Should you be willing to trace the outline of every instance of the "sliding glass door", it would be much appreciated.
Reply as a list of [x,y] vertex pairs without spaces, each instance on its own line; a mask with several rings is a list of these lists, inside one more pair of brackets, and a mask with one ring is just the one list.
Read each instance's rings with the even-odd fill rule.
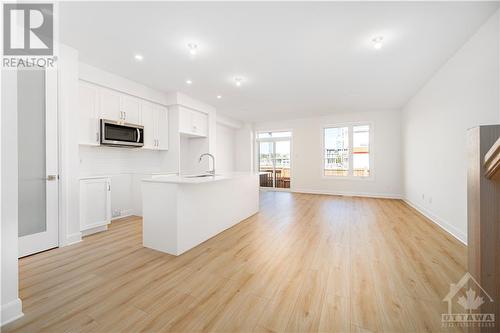
[[264,133],[258,133],[257,135],[259,151],[259,161],[260,187],[286,189],[290,188],[290,172],[291,150],[291,132],[268,132]]

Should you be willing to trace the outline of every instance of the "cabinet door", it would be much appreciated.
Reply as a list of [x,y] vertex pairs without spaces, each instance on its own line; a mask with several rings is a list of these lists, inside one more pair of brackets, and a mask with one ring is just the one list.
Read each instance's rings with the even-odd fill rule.
[[191,110],[180,107],[179,110],[179,132],[187,134],[192,134],[192,112]]
[[121,109],[121,98],[120,93],[114,91],[109,89],[104,88],[100,88],[100,118],[104,119],[113,120],[122,120],[123,116]]
[[141,104],[139,99],[129,96],[125,95],[122,95],[122,106],[123,116],[124,120],[128,123],[137,124],[139,124],[140,120],[140,118]]
[[164,107],[158,106],[156,108],[157,122],[156,120],[157,128],[156,135],[158,145],[158,149],[163,150],[168,150],[169,127],[168,114],[168,109]]
[[192,111],[192,132],[198,136],[207,136],[208,132],[208,115],[204,113],[196,111]]
[[99,102],[99,96],[98,87],[80,80],[79,85],[79,143],[84,144],[99,145],[99,119],[98,121],[99,114],[98,110]]
[[111,219],[110,180],[109,178],[99,178],[97,179],[86,179],[80,181],[80,231],[81,231],[109,224]]
[[141,106],[142,110],[142,124],[144,127],[144,148],[151,149],[156,149],[156,117],[155,115],[156,111],[152,103],[146,102],[144,101]]

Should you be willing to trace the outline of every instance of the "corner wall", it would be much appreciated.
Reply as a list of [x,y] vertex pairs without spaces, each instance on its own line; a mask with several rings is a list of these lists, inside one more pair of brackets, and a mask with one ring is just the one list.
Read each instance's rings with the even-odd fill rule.
[[1,287],[0,292],[1,298],[0,326],[10,322],[22,316],[22,304],[18,294],[18,181],[17,148],[17,70],[3,70],[1,74],[1,143],[1,262]]
[[499,69],[500,59],[499,12],[497,11],[475,34],[426,84],[410,101],[403,110],[402,121],[403,143],[403,174],[405,195],[407,202],[419,210],[463,242],[467,242],[467,179],[466,129],[480,125],[500,123]]

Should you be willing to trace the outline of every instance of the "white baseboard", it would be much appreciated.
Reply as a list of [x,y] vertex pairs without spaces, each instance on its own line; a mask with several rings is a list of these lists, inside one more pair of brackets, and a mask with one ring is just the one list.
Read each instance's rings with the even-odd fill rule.
[[122,210],[120,215],[112,218],[111,221],[122,218],[134,215],[134,210],[132,209],[128,209],[126,210]]
[[11,322],[20,318],[24,315],[22,311],[22,304],[21,300],[18,298],[6,304],[1,306],[1,326],[5,325]]
[[406,198],[405,197],[404,201],[410,206],[416,210],[427,218],[442,229],[451,235],[465,245],[467,245],[467,235],[459,230],[455,227],[441,218],[440,218],[426,209],[415,203]]
[[377,198],[396,199],[401,199],[404,197],[399,194],[383,193],[358,192],[333,191],[329,190],[317,190],[298,188],[293,188],[291,191],[295,193],[319,194],[328,195],[348,196],[361,197]]
[[108,229],[108,225],[107,224],[105,225],[99,226],[82,231],[82,235],[83,237],[96,233],[105,231]]
[[60,246],[67,246],[81,242],[82,238],[82,233],[80,232],[76,232],[78,233],[75,233],[67,235],[65,243]]

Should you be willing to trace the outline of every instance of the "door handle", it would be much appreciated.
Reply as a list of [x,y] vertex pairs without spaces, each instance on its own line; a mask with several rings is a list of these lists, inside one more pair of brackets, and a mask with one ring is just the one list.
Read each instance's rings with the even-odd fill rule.
[[53,181],[57,179],[59,177],[56,175],[48,175],[46,178],[47,181]]

